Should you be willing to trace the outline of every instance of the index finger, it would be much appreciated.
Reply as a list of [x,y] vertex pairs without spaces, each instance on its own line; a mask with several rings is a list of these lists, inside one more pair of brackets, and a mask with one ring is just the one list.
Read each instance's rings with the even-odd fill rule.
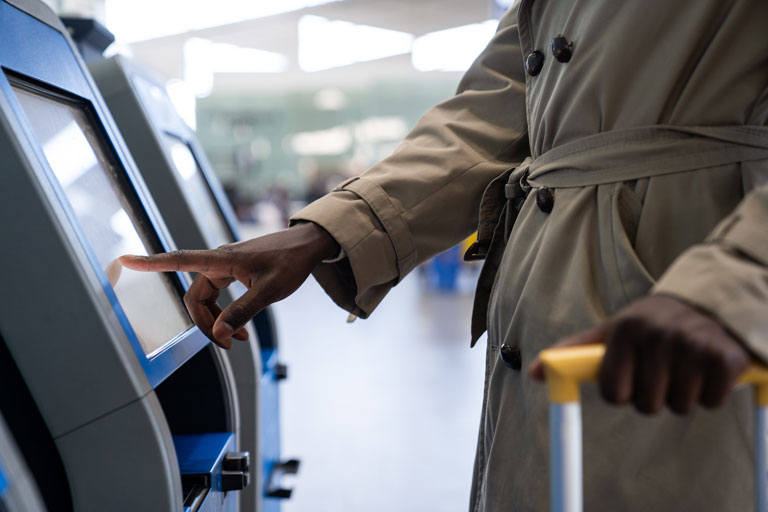
[[124,255],[119,257],[120,262],[127,268],[138,271],[167,272],[180,272],[178,271],[204,273],[209,271],[216,262],[216,252],[212,250],[178,250],[173,252],[155,254],[150,256],[128,255]]

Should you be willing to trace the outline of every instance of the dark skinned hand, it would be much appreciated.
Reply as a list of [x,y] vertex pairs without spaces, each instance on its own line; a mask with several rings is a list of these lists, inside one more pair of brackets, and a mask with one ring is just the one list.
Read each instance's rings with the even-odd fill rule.
[[[598,343],[606,343],[606,353],[599,372],[599,387],[604,400],[617,405],[632,403],[641,413],[656,414],[666,405],[674,412],[684,414],[690,412],[698,403],[710,409],[721,405],[733,387],[738,377],[748,367],[750,355],[743,345],[710,316],[671,296],[653,295],[634,302],[600,325],[559,341],[555,346],[560,347]],[[542,366],[538,358],[528,367],[531,377],[542,382],[545,378]]]
[[[288,229],[250,240],[226,245],[213,250],[183,250],[149,256],[138,256],[128,255],[120,257],[120,262],[127,268],[139,271],[168,272],[179,271],[199,273],[183,299],[193,321],[213,342],[224,348],[231,348],[231,338],[247,341],[248,335],[243,326],[269,304],[283,299],[291,294],[305,281],[312,271],[322,260],[334,257],[340,251],[337,243],[326,231],[312,223],[303,223]],[[223,310],[216,303],[221,290],[227,287],[237,279],[247,287],[247,292]]]

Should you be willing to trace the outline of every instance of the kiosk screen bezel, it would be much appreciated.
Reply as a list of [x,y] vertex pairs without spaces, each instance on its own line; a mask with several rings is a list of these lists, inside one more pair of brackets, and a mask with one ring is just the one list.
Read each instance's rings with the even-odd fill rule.
[[[13,89],[19,87],[77,106],[84,114],[101,142],[101,150],[112,159],[118,169],[120,190],[135,207],[135,211],[143,218],[136,229],[142,230],[154,251],[167,251],[170,246],[163,230],[153,216],[155,212],[145,196],[136,172],[130,168],[103,119],[100,108],[90,87],[75,91],[63,89],[53,83],[41,81],[18,70],[3,66],[0,75],[0,87],[33,152],[30,156],[38,165],[33,167],[38,174],[38,179],[45,179],[53,193],[47,200],[57,202],[65,212],[66,218],[60,221],[69,223],[89,261],[83,264],[94,272],[130,343],[153,389],[193,355],[209,343],[203,333],[194,325],[166,342],[160,349],[146,354],[123,310],[81,227],[61,185],[48,162],[41,145]],[[171,273],[171,284],[183,308],[183,294],[189,286],[181,273]],[[77,71],[83,72],[79,65]],[[81,83],[89,83],[85,79]]]
[[[196,205],[192,202],[195,198],[190,196],[190,190],[184,180],[181,169],[179,169],[173,154],[173,148],[169,143],[175,143],[186,150],[194,163],[197,176],[201,181],[208,199],[210,209],[219,224],[216,228],[227,240],[216,241],[221,243],[217,244],[212,239],[208,241],[212,248],[225,243],[234,243],[238,240],[233,231],[230,224],[223,211],[219,200],[215,193],[199,159],[191,143],[181,136],[171,131],[162,131],[161,135],[164,149],[173,167],[174,175],[192,210]],[[193,211],[194,215],[201,224],[201,228],[207,228],[202,216]]]
[[[196,163],[199,172],[222,222],[222,227],[229,232],[230,243],[240,241],[235,214],[217,177],[213,176],[213,171],[192,131],[178,113],[166,89],[157,79],[146,73],[126,59],[118,59],[118,64],[124,74],[127,84],[141,107],[148,122],[170,165],[176,166],[165,139],[169,137],[177,140],[185,145]],[[181,181],[177,172],[174,172],[174,177],[185,195],[189,206],[193,207],[186,194],[185,186]]]

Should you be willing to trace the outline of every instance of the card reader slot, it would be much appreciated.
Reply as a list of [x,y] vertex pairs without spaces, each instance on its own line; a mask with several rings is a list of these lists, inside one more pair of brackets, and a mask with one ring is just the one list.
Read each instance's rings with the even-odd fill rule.
[[193,512],[197,511],[205,500],[211,485],[210,475],[206,474],[193,475],[191,474],[186,474],[182,476],[182,489],[184,512]]
[[210,489],[207,487],[200,485],[195,485],[185,493],[183,505],[184,507],[184,512],[197,512],[201,507],[205,500]]

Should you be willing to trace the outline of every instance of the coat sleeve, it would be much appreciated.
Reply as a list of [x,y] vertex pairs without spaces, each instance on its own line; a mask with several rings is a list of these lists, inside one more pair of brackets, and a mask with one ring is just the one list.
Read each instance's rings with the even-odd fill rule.
[[720,224],[704,243],[692,247],[682,254],[662,276],[655,286],[654,292],[673,295],[713,315],[751,350],[753,354],[768,363],[768,184],[750,192],[735,211]]
[[322,227],[339,243],[347,257],[339,262],[320,264],[312,274],[338,305],[353,314],[365,318],[372,312],[389,290],[418,264],[461,241],[477,228],[480,198],[489,182],[526,157],[529,151],[525,99],[525,78],[517,26],[515,9],[510,9],[503,18],[494,37],[462,79],[457,95],[427,112],[393,154],[358,177],[345,181],[326,196],[314,202],[292,217],[291,222],[310,221]]

